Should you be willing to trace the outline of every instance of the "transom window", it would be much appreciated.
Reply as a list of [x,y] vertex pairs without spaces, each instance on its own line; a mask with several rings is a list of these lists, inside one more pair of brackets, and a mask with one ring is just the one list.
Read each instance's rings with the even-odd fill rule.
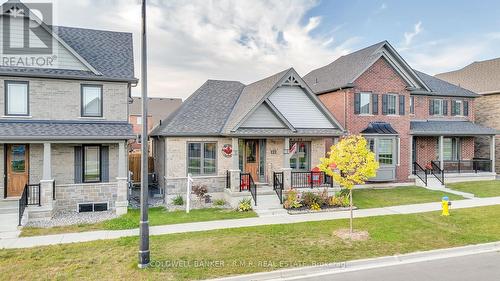
[[395,115],[397,111],[397,95],[392,94],[388,94],[390,95],[387,95],[387,114],[390,115]]
[[216,174],[216,158],[217,144],[214,142],[189,142],[188,145],[188,157],[187,161],[188,165],[188,173],[195,175],[211,175]]
[[370,114],[371,108],[371,93],[360,93],[360,114]]
[[102,117],[102,85],[82,85],[82,99],[81,97],[82,104],[81,113],[82,117]]
[[5,102],[6,100],[5,109],[5,115],[13,115],[24,116],[29,115],[29,103],[28,82],[16,81],[5,81]]
[[83,182],[89,183],[90,182],[101,182],[101,147],[97,145],[84,145],[83,148]]

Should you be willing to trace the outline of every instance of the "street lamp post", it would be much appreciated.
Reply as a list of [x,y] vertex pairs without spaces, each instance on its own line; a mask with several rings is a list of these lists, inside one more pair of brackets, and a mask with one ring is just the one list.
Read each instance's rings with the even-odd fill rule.
[[147,86],[147,58],[146,13],[146,0],[142,0],[142,11],[141,54],[141,86],[142,108],[142,123],[141,146],[141,176],[140,217],[140,235],[139,256],[139,260],[138,264],[139,268],[146,268],[150,263],[149,236],[148,202],[148,154],[148,109]]

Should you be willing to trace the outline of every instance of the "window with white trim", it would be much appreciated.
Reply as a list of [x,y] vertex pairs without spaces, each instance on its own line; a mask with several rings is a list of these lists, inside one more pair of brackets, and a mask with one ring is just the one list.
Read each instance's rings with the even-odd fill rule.
[[390,115],[395,115],[397,112],[397,95],[392,94],[388,94],[387,97],[387,114]]
[[394,140],[392,139],[379,139],[378,142],[378,159],[380,164],[385,165],[393,165],[394,163]]
[[431,102],[431,115],[444,115],[444,100],[442,99],[432,99]]
[[371,112],[371,93],[360,93],[360,114],[370,114]]
[[5,103],[6,101],[5,110],[5,115],[25,116],[29,115],[29,96],[28,89],[29,87],[28,82],[18,81],[5,81]]
[[81,102],[81,117],[102,117],[102,85],[82,85],[81,89],[82,93]]
[[216,166],[217,148],[217,144],[214,142],[189,142],[188,145],[188,156],[187,154],[188,173],[195,175],[212,175],[216,174]]
[[457,116],[463,116],[463,110],[462,112],[463,106],[463,101],[461,100],[453,100],[452,103],[452,115]]

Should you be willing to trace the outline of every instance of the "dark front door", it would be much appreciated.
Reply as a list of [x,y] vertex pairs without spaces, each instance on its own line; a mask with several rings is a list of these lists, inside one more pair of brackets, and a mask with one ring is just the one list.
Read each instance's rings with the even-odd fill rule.
[[259,181],[259,161],[260,163],[259,154],[259,140],[246,140],[245,143],[245,156],[244,163],[245,173],[249,173],[255,181]]
[[7,147],[7,159],[6,163],[7,181],[7,197],[18,197],[22,195],[25,185],[28,184],[29,174],[29,146],[25,144],[8,144]]

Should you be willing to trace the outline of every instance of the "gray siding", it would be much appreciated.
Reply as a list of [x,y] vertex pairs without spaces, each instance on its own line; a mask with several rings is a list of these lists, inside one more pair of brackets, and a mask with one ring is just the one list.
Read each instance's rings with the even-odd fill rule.
[[261,104],[240,127],[245,128],[286,128],[282,121],[278,119],[278,118],[271,110],[266,104]]
[[317,107],[304,91],[299,87],[282,86],[276,89],[274,93],[268,98],[272,103],[294,127],[299,128],[336,128],[321,111]]

